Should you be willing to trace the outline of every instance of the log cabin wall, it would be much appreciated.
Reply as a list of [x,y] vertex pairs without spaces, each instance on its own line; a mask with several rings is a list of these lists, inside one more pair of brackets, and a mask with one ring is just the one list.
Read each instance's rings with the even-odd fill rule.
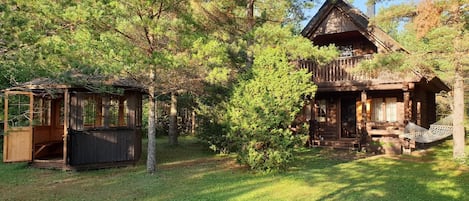
[[431,123],[432,124],[436,122],[437,120],[436,100],[436,94],[428,91],[426,92],[427,108],[426,112],[427,111],[426,115],[428,116],[428,126],[429,128]]
[[412,111],[413,117],[411,121],[423,127],[428,128],[429,128],[430,124],[436,122],[436,97],[434,93],[426,90],[426,88],[420,85],[417,85],[414,92],[414,95],[412,103]]
[[[362,124],[366,122],[366,133],[369,135],[379,136],[388,135],[396,135],[404,129],[405,111],[403,90],[392,90],[390,91],[369,91],[367,95],[366,104],[366,114],[364,115],[360,96],[360,92],[322,93],[318,93],[315,99],[314,119],[318,127],[315,131],[316,136],[320,136],[326,139],[338,139],[341,134],[342,124],[341,113],[346,112],[341,110],[341,101],[355,99],[356,128],[357,136],[358,138],[361,132]],[[388,120],[377,121],[373,119],[374,101],[381,100],[382,103],[387,99],[395,100],[395,112],[396,120],[391,122],[387,121]],[[321,120],[320,117],[321,112],[319,111],[322,103],[326,103],[327,109],[325,120]],[[366,117],[366,121],[362,121],[364,116]]]

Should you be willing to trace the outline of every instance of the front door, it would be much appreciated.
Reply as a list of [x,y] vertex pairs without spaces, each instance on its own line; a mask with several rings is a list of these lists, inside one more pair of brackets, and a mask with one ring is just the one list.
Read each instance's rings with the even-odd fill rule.
[[341,101],[341,113],[340,111],[341,117],[341,138],[355,138],[356,136],[356,99],[354,98],[342,98]]
[[33,131],[32,132],[33,116],[33,94],[30,92],[19,92],[7,91],[5,94],[4,137],[3,154],[3,162],[13,162],[32,161],[32,146],[33,141],[32,137]]

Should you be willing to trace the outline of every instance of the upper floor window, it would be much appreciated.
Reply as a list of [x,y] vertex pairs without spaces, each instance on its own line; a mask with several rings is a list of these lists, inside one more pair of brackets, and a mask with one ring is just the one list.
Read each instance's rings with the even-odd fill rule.
[[338,46],[338,47],[340,54],[339,56],[342,57],[350,57],[354,56],[353,51],[353,46],[351,45],[340,45],[342,46]]

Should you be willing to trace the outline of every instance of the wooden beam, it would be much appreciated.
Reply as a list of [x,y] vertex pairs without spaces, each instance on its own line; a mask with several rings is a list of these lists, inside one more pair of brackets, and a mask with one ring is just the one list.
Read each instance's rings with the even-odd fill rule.
[[411,106],[409,105],[410,103],[410,93],[409,91],[405,91],[403,92],[404,106],[404,119],[405,121],[409,121],[411,117],[410,118],[410,114],[411,110],[410,112]]
[[385,83],[367,82],[345,81],[343,82],[327,82],[317,83],[318,88],[317,91],[320,92],[331,92],[348,91],[379,90],[402,90],[403,86],[402,83]]
[[362,139],[365,138],[367,135],[367,126],[366,128],[367,120],[367,94],[365,90],[364,89],[361,93],[361,97],[362,111],[362,119],[360,124],[361,128],[361,135],[360,142],[362,142],[366,139]]
[[68,151],[68,130],[69,124],[70,106],[70,95],[68,89],[65,89],[64,92],[64,115],[63,120],[64,120],[63,124],[64,124],[63,130],[64,128],[63,143],[63,160],[65,165],[69,164],[68,163],[67,159]]

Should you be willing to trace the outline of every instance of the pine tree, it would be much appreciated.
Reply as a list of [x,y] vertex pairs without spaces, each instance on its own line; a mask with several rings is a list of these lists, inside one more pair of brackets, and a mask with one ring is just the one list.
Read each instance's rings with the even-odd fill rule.
[[398,39],[412,52],[402,63],[404,68],[413,68],[422,72],[429,72],[427,69],[434,71],[441,75],[446,81],[452,85],[453,91],[453,137],[454,141],[453,152],[453,157],[458,160],[465,158],[465,150],[464,111],[466,111],[464,104],[464,80],[469,70],[469,59],[467,56],[469,52],[469,13],[468,0],[423,0],[417,6],[410,4],[405,4],[391,7],[384,11],[375,19],[379,23],[387,23],[390,21],[399,21],[404,20],[409,22],[405,27],[405,32],[399,35]]
[[294,33],[296,29],[296,20],[302,18],[301,8],[305,5],[303,1],[286,0],[282,1],[261,1],[248,0],[244,1],[209,1],[199,4],[199,9],[207,21],[213,22],[217,26],[212,28],[212,34],[228,45],[230,52],[232,68],[233,82],[219,88],[224,88],[231,92],[224,97],[213,95],[204,100],[205,105],[201,104],[199,112],[203,116],[201,137],[209,142],[214,150],[223,151],[236,151],[240,162],[255,170],[266,171],[273,171],[284,169],[292,157],[292,150],[298,142],[299,135],[293,135],[292,131],[288,128],[304,102],[302,97],[314,95],[315,87],[311,80],[311,75],[296,68],[294,62],[298,59],[331,59],[336,55],[335,48],[328,48],[320,49],[311,45],[310,41]]

